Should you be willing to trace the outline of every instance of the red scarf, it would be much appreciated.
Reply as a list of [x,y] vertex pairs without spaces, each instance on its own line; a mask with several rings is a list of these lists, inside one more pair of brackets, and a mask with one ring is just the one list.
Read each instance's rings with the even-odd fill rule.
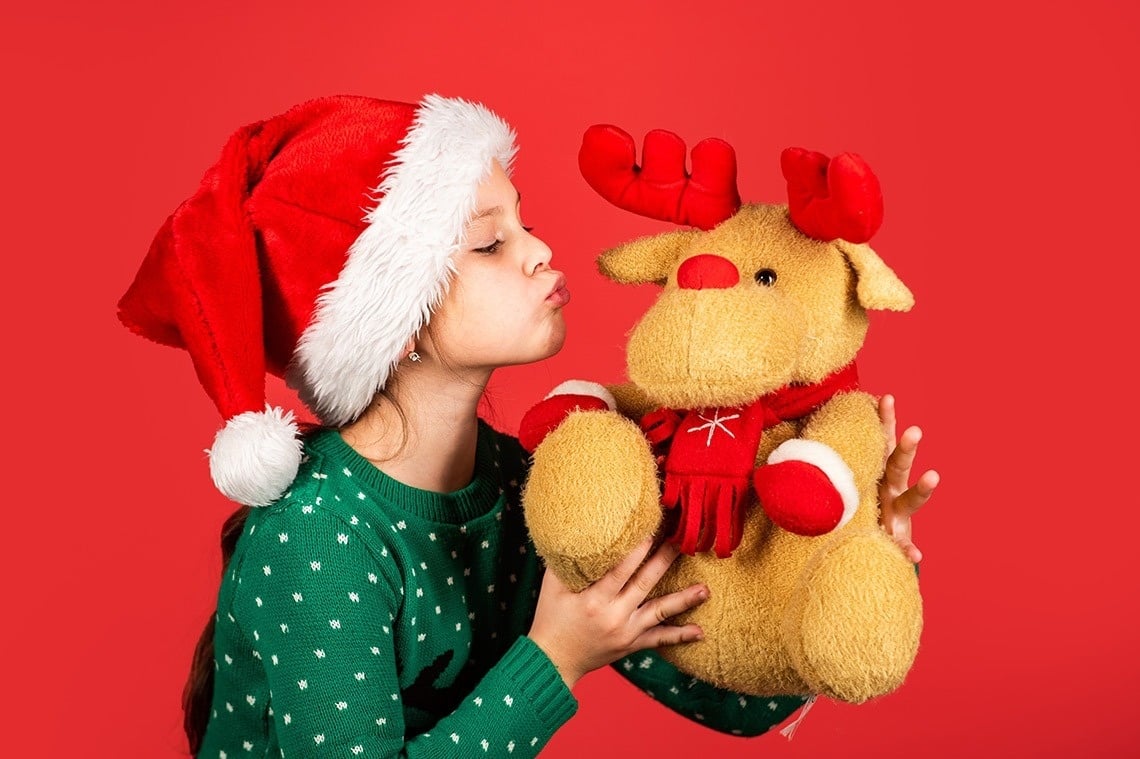
[[856,367],[854,361],[816,384],[786,386],[744,406],[705,408],[677,412],[667,408],[658,409],[643,416],[640,423],[654,449],[660,469],[664,469],[665,485],[660,503],[668,510],[680,506],[678,520],[668,539],[689,555],[714,548],[718,558],[729,557],[741,539],[745,508],[750,498],[752,477],[763,430],[782,421],[799,419],[811,413],[838,392],[857,389],[858,385]]

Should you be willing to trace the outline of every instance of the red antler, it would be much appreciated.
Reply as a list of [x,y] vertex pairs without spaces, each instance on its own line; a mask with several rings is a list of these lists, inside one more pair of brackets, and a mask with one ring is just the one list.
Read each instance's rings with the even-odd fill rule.
[[593,125],[586,131],[579,155],[580,170],[589,185],[605,198],[622,209],[653,218],[708,230],[734,215],[741,205],[736,185],[736,160],[733,148],[722,140],[711,138],[701,141],[692,150],[692,174],[685,171],[685,144],[676,134],[662,130],[652,130],[644,139],[642,167],[637,165],[634,140],[628,133],[612,125]]
[[839,238],[856,243],[867,242],[881,226],[883,215],[883,200],[879,181],[863,158],[853,153],[843,153],[830,160],[824,154],[799,148],[787,148],[781,154],[781,167],[788,186],[789,214],[796,227],[809,237],[827,241]]

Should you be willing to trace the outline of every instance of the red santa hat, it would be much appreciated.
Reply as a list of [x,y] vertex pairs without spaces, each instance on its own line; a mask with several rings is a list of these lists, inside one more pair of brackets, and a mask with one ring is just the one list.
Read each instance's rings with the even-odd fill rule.
[[119,303],[119,319],[132,331],[156,342],[188,350],[200,382],[226,421],[208,452],[212,478],[222,494],[240,503],[261,507],[279,498],[297,474],[302,448],[292,413],[265,402],[265,372],[283,377],[323,424],[338,426],[353,421],[366,409],[446,291],[454,266],[451,256],[464,244],[464,227],[475,209],[478,185],[488,177],[495,159],[509,173],[515,149],[513,129],[483,105],[431,94],[417,105],[352,96],[324,97],[295,106],[284,114],[240,128],[228,141],[218,162],[207,171],[197,192],[178,207],[159,230],[134,281]]

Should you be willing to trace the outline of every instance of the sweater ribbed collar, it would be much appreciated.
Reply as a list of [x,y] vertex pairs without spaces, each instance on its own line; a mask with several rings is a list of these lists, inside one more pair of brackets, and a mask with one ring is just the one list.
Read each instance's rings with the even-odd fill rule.
[[370,490],[382,500],[410,513],[430,521],[454,524],[461,524],[489,513],[495,506],[502,492],[500,485],[500,469],[497,463],[493,429],[479,418],[474,474],[472,481],[462,489],[446,493],[421,489],[404,484],[386,474],[348,445],[335,428],[320,429],[307,439],[306,447],[336,463],[338,476],[342,467],[350,470],[353,481]]

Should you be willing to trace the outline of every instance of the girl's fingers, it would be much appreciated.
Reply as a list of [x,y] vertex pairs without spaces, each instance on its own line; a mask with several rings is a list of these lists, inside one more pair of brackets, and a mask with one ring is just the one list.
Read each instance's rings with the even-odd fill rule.
[[689,624],[684,626],[660,625],[651,628],[640,635],[635,641],[632,650],[637,651],[656,648],[667,645],[675,645],[681,643],[703,640],[703,632],[700,627],[694,624]]
[[887,486],[897,493],[907,490],[910,473],[922,435],[920,428],[912,426],[905,430],[897,445],[888,458],[885,469],[885,479]]
[[900,546],[909,561],[916,564],[920,562],[922,558],[922,553],[908,536],[905,538],[895,538],[896,544]]
[[893,396],[886,394],[880,399],[878,410],[880,419],[887,441],[887,450],[888,454],[896,447],[896,427],[895,404]]
[[680,553],[677,547],[672,543],[667,542],[661,545],[657,550],[637,571],[620,592],[619,597],[630,604],[630,608],[635,608],[641,605],[644,600],[657,584]]
[[929,499],[938,485],[940,478],[937,472],[930,470],[922,475],[913,487],[908,488],[897,497],[893,505],[893,513],[906,515],[908,518],[917,512]]
[[686,589],[653,599],[641,605],[633,615],[633,624],[647,629],[660,624],[672,617],[694,607],[707,600],[709,593],[707,586],[701,585],[694,585]]
[[631,577],[644,560],[652,546],[653,540],[651,535],[635,548],[605,575],[595,582],[594,587],[602,587],[606,592],[608,597],[613,597],[619,595]]

